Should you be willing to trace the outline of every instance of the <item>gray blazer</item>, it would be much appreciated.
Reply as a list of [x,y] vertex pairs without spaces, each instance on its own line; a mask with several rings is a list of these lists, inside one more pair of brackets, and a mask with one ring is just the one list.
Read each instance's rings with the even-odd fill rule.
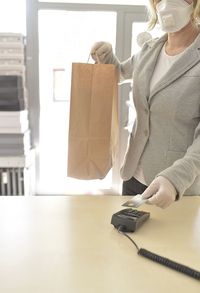
[[133,175],[140,160],[143,170],[145,179],[148,185],[156,176],[161,175],[167,178],[177,189],[179,196],[186,195],[200,195],[200,36],[198,36],[194,42],[177,61],[150,93],[150,80],[154,70],[158,56],[166,40],[166,35],[158,39],[147,42],[139,53],[122,63],[113,55],[109,61],[117,65],[120,69],[121,74],[124,79],[129,79],[133,76],[133,99],[137,115],[129,141],[121,172],[122,180],[129,180]]

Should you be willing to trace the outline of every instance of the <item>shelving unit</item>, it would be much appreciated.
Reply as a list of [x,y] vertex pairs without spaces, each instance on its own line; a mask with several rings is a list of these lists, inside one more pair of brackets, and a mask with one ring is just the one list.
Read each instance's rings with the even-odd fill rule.
[[31,130],[29,129],[28,110],[28,99],[26,86],[25,49],[25,39],[22,34],[12,33],[0,33],[0,195],[30,195],[34,193],[34,150],[31,149],[31,138],[30,140]]

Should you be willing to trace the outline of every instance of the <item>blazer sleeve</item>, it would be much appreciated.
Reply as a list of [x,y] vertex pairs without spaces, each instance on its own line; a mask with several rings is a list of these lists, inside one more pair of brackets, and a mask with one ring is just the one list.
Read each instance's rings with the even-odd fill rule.
[[106,64],[114,64],[119,70],[120,74],[120,78],[122,81],[124,80],[133,78],[133,74],[134,68],[135,68],[137,63],[146,51],[150,49],[154,46],[158,39],[159,38],[155,38],[144,43],[140,51],[134,55],[126,60],[122,62],[120,62],[116,55],[112,52],[109,55],[105,56],[105,60],[102,61]]
[[134,61],[135,57],[133,56],[123,62],[120,62],[118,58],[113,53],[109,56],[110,57],[106,59],[104,63],[107,64],[113,64],[119,69],[120,75],[120,80],[122,80],[131,79],[133,76]]
[[175,187],[177,189],[178,195],[178,200],[183,195],[186,190],[187,189],[191,186],[196,178],[196,177],[200,175],[200,121],[199,123],[195,130],[193,143],[188,148],[186,153],[183,158],[180,159],[175,161],[172,166],[169,167],[158,174],[157,176],[163,176],[167,178]]

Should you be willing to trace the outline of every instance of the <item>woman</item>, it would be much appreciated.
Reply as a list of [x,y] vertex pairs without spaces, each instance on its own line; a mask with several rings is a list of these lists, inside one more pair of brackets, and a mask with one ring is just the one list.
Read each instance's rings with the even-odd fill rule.
[[200,189],[200,39],[198,23],[200,19],[200,0],[150,0],[151,11],[150,28],[153,28],[158,21],[162,29],[166,34],[159,39],[147,41],[138,54],[121,63],[113,53],[111,44],[103,42],[95,43],[91,51],[93,58],[103,63],[113,63],[118,67],[122,78],[127,79],[133,77],[133,99],[137,115],[130,138],[121,173],[123,181],[123,194],[130,195],[141,193],[143,198],[147,199],[150,204],[165,208],[184,195],[200,195]]

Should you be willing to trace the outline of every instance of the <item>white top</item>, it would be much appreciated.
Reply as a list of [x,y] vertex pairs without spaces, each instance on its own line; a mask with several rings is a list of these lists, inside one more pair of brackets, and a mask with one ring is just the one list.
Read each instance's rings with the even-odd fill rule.
[[165,50],[165,45],[164,45],[161,51],[152,76],[150,83],[150,92],[152,92],[152,90],[154,87],[163,77],[168,71],[171,67],[181,56],[185,51],[185,50],[182,52],[176,55],[174,55],[172,56],[167,54]]
[[[156,64],[150,83],[150,92],[152,92],[152,91],[155,86],[163,77],[168,71],[171,67],[182,55],[185,51],[185,50],[182,52],[176,55],[172,56],[168,55],[165,50],[165,45],[164,45],[161,51]],[[139,161],[139,163],[135,172],[133,176],[134,177],[143,184],[147,185],[145,180],[143,171]]]

